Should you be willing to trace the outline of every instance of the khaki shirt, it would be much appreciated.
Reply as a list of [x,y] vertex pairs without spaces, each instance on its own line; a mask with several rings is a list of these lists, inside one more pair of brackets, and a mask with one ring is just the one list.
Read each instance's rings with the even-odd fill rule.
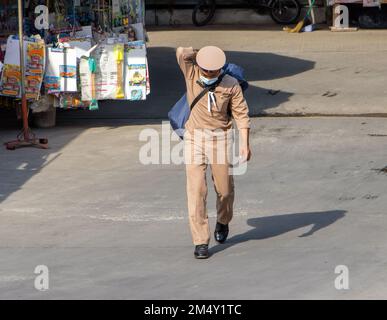
[[[208,94],[204,95],[194,107],[186,124],[186,128],[191,132],[195,129],[209,129],[213,130],[218,129],[232,129],[232,120],[229,116],[228,111],[229,108],[239,130],[240,129],[250,128],[250,120],[248,114],[249,110],[241,88],[238,82],[238,80],[226,74],[220,83],[216,88],[214,92],[216,105],[211,105],[211,112],[208,111]],[[187,93],[187,99],[190,106],[192,102],[204,89],[196,82],[200,78],[199,69],[195,62],[195,58],[196,54],[192,47],[188,48],[178,47],[176,54],[178,63],[185,77]]]

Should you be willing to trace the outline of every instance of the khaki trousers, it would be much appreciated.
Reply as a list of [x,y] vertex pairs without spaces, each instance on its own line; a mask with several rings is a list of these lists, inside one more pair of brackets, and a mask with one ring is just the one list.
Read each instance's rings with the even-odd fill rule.
[[216,208],[217,210],[217,222],[223,224],[227,224],[231,221],[233,214],[234,190],[234,183],[231,168],[231,154],[233,138],[233,134],[232,130],[224,131],[214,131],[206,129],[196,129],[193,135],[187,131],[184,138],[185,142],[185,153],[187,184],[187,194],[189,218],[190,228],[194,245],[207,244],[210,242],[210,231],[206,206],[207,196],[208,191],[206,177],[207,166],[210,165],[212,174],[212,178],[217,196]]

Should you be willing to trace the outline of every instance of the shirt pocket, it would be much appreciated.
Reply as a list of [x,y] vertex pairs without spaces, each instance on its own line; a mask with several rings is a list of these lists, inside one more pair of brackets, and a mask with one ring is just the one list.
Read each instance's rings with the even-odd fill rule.
[[228,106],[230,102],[231,96],[231,94],[226,92],[223,92],[217,95],[217,111],[221,113],[226,113],[227,111]]

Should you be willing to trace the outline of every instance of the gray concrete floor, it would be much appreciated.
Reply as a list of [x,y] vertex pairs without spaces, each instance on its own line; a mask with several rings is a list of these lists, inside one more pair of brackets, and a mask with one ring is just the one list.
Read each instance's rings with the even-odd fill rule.
[[[387,236],[386,203],[387,174],[375,170],[387,166],[387,137],[386,120],[381,118],[328,118],[257,118],[253,119],[252,140],[253,158],[245,175],[236,177],[236,192],[235,214],[228,243],[220,246],[211,241],[211,259],[199,261],[194,259],[187,218],[184,167],[177,165],[142,165],[138,158],[139,148],[144,144],[137,138],[144,127],[160,130],[160,121],[103,121],[63,122],[55,129],[37,131],[38,135],[49,137],[50,150],[24,149],[13,151],[0,150],[0,298],[63,299],[105,298],[118,299],[222,299],[247,298],[312,299],[385,298],[387,294],[386,246]],[[50,273],[50,290],[43,292],[34,289],[34,267],[46,264]],[[336,265],[346,265],[349,269],[349,290],[339,291],[334,286]],[[209,190],[209,213],[213,229],[216,215],[213,189]],[[0,130],[1,143],[15,137],[16,130]]]

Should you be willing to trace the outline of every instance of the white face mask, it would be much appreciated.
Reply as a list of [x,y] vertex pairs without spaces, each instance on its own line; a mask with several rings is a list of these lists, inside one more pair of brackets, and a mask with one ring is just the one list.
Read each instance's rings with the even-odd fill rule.
[[208,85],[214,84],[218,79],[218,77],[214,78],[210,78],[210,79],[205,77],[201,75],[200,78],[200,80],[203,84]]

